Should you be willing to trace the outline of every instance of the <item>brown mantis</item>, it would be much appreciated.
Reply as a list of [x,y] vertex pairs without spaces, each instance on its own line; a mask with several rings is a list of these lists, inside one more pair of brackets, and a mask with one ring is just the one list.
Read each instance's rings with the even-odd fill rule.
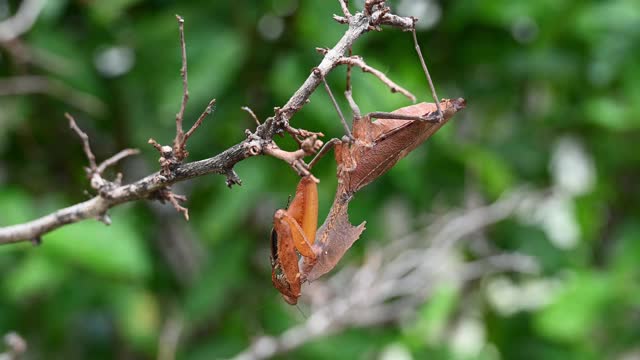
[[297,299],[300,295],[302,280],[298,262],[298,252],[303,258],[312,260],[318,257],[317,249],[314,249],[314,242],[317,228],[318,206],[317,184],[309,175],[301,178],[296,190],[294,198],[287,210],[279,209],[274,215],[274,226],[271,236],[271,249],[272,281],[275,287],[279,290],[286,302],[293,305],[297,303]]
[[[347,134],[342,140],[336,139],[329,141],[309,164],[309,169],[333,146],[337,168],[338,185],[333,204],[322,226],[316,232],[318,212],[317,185],[309,175],[301,179],[290,207],[286,210],[277,210],[274,216],[274,228],[272,232],[272,281],[287,303],[296,304],[301,292],[301,283],[314,280],[333,269],[345,253],[360,236],[365,227],[365,222],[355,227],[348,220],[348,205],[355,193],[388,171],[400,160],[425,141],[466,105],[464,99],[444,99],[439,102],[413,30],[414,43],[434,99],[434,103],[421,103],[401,108],[389,113],[372,113],[362,116],[351,95],[349,80],[345,94],[351,106],[354,116],[352,131],[347,126],[325,80],[325,86],[345,126]],[[349,66],[347,80],[351,76]]]

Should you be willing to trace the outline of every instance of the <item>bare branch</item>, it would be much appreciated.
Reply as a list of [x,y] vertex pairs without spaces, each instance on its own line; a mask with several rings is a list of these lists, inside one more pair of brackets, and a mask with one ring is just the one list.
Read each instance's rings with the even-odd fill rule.
[[187,132],[184,136],[183,144],[186,144],[187,141],[191,136],[198,128],[202,123],[205,118],[215,110],[216,99],[212,99],[203,112],[199,117],[197,120]]
[[387,25],[399,28],[405,31],[410,31],[414,28],[414,24],[415,18],[411,17],[402,17],[394,14],[386,13],[380,18],[379,23],[382,25]]
[[97,166],[96,171],[97,173],[102,174],[108,167],[113,166],[126,157],[131,156],[138,155],[141,150],[128,148],[120,151],[111,157],[105,160]]
[[350,66],[356,66],[361,68],[363,72],[370,73],[375,76],[387,86],[390,88],[391,92],[395,93],[398,92],[410,99],[412,102],[416,102],[416,97],[410,92],[394,82],[388,78],[385,74],[378,70],[366,64],[362,58],[358,56],[352,56],[348,57],[343,57],[338,60],[339,64],[346,64],[348,67],[348,78],[350,78]]
[[[347,62],[346,81],[345,92],[351,92],[352,90],[351,80],[352,68],[352,64],[348,63]],[[353,56],[353,52],[351,47],[348,50],[348,56],[351,57]]]
[[349,19],[352,16],[348,8],[348,0],[339,0],[343,14],[344,14],[345,18]]
[[173,145],[182,145],[184,133],[182,125],[185,111],[189,96],[188,89],[187,59],[186,56],[186,45],[184,31],[184,19],[178,15],[176,16],[179,26],[182,66],[180,71],[183,83],[183,95],[179,111],[176,116],[176,137]]
[[[277,115],[276,120],[283,121],[287,121],[308,102],[309,97],[321,83],[324,76],[338,65],[339,60],[360,36],[367,32],[375,19],[376,16],[384,20],[389,14],[382,16],[383,11],[377,11],[370,16],[360,13],[353,14],[349,22],[349,28],[335,46],[327,51],[322,61],[317,67],[319,73],[312,72],[305,81],[303,85],[296,91],[286,104],[282,107]],[[413,22],[412,18],[396,17],[401,20],[386,23],[396,27],[404,28],[403,24],[408,23],[412,26]]]
[[80,138],[83,144],[83,149],[88,159],[89,163],[89,168],[91,172],[95,172],[97,168],[95,156],[92,152],[89,141],[88,135],[81,130],[77,125],[74,118],[68,113],[64,113],[65,117],[69,120],[70,128],[75,131]]
[[349,22],[349,20],[347,18],[333,14],[333,19],[337,22],[341,24],[348,24]]
[[173,314],[170,314],[163,327],[158,342],[158,360],[174,360],[176,357],[176,352],[181,335],[184,329],[184,320],[181,314],[179,314],[177,310],[173,310]]
[[378,5],[383,5],[385,1],[386,0],[366,0],[364,6],[365,14],[371,15],[374,11],[374,8]]
[[301,144],[300,149],[291,152],[280,149],[274,142],[272,142],[263,148],[264,154],[277,158],[286,162],[294,169],[299,176],[310,176],[316,182],[320,181],[310,173],[308,165],[304,163],[303,158],[315,154],[322,146],[322,141],[318,140],[317,136],[313,135],[305,139]]
[[22,355],[26,352],[28,347],[26,342],[18,333],[14,332],[8,332],[4,337],[4,342],[8,349],[5,353],[0,353],[0,359],[5,360],[16,360],[20,359]]
[[[176,183],[209,174],[226,174],[236,163],[262,151],[261,142],[256,140],[248,140],[235,145],[214,157],[198,161],[178,165],[169,178],[159,173],[155,173],[133,183],[115,187],[87,201],[61,209],[37,219],[24,223],[0,228],[0,244],[4,244],[27,241],[43,235],[64,225],[88,219],[95,219],[104,215],[108,209],[126,202],[149,198],[154,192]],[[248,149],[254,147],[253,152]]]
[[[122,203],[144,199],[158,199],[160,191],[166,191],[172,184],[212,173],[225,175],[227,185],[240,184],[240,179],[232,168],[239,162],[247,158],[261,154],[271,155],[286,161],[299,175],[310,175],[308,167],[301,158],[318,152],[323,143],[316,138],[322,134],[300,129],[295,129],[289,126],[289,119],[309,102],[310,95],[316,90],[326,75],[338,65],[339,61],[358,38],[378,23],[404,28],[404,23],[412,23],[413,19],[396,17],[394,21],[388,21],[388,9],[374,7],[368,16],[361,12],[353,14],[349,20],[349,28],[333,48],[327,50],[316,71],[311,73],[282,108],[277,108],[274,116],[267,119],[253,132],[246,131],[247,138],[219,154],[204,160],[182,163],[184,146],[175,151],[176,140],[173,147],[163,146],[151,138],[149,141],[161,154],[160,162],[162,170],[130,184],[122,185],[102,179],[97,171],[91,180],[93,187],[99,190],[99,194],[90,200],[61,209],[37,219],[24,223],[0,228],[0,244],[4,244],[39,239],[45,234],[64,225],[91,218],[105,221],[107,210]],[[180,110],[177,116],[177,140],[182,139],[182,119],[188,98],[187,83],[186,52],[182,19],[177,17],[179,23],[183,66],[183,96]],[[272,140],[273,136],[283,131],[297,132],[300,142],[301,149],[291,152],[282,151]],[[102,163],[101,170],[130,153],[125,151]],[[171,197],[163,199],[177,204],[177,210],[184,212],[178,202],[180,196],[171,193]],[[201,120],[192,127],[191,135]],[[201,118],[208,114],[206,109]]]
[[0,22],[0,42],[8,42],[20,36],[31,29],[38,17],[45,4],[44,0],[24,0],[14,16]]
[[87,113],[94,115],[98,115],[104,113],[106,106],[100,99],[92,95],[78,91],[59,81],[42,76],[34,76],[27,75],[23,76],[17,76],[0,79],[0,96],[39,94],[45,94],[55,98]]

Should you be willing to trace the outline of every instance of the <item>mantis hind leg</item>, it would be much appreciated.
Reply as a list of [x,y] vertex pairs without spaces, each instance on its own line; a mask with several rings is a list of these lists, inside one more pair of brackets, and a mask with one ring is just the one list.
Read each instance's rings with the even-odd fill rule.
[[437,116],[438,122],[442,121],[444,117],[442,110],[439,103],[440,101],[436,93],[435,87],[429,73],[426,63],[422,54],[421,49],[418,43],[415,27],[415,19],[414,22],[414,27],[412,33],[414,43],[414,47],[417,53],[419,58],[428,83],[429,85],[432,96],[437,109]]
[[315,164],[329,151],[337,144],[342,142],[345,141],[337,138],[333,138],[324,144],[322,148],[320,149],[316,155],[308,165],[308,169],[312,169]]

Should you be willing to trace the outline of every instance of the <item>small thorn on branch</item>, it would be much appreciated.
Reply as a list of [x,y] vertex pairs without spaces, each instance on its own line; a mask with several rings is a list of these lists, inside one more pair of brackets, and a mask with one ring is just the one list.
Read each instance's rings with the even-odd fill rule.
[[238,175],[233,169],[229,169],[226,173],[226,184],[230,189],[234,185],[242,186],[242,182]]
[[98,216],[97,219],[99,221],[108,226],[110,226],[112,223],[111,217],[106,213],[103,214]]
[[41,236],[37,236],[31,239],[30,240],[33,246],[40,246],[42,243],[42,238]]
[[162,145],[159,144],[155,139],[151,138],[148,140],[148,144],[152,145],[157,151],[162,152]]
[[348,18],[341,16],[333,14],[333,19],[337,22],[341,24],[348,24],[349,22]]
[[428,83],[435,104],[437,109],[437,113],[440,121],[444,118],[444,116],[440,105],[440,101],[436,93],[435,87],[429,73],[427,66],[417,39],[415,27],[416,18],[412,18],[413,20],[413,27],[412,34],[414,43],[414,47],[417,53],[422,67]]
[[329,49],[327,48],[316,47],[315,51],[322,55],[326,55],[328,53]]

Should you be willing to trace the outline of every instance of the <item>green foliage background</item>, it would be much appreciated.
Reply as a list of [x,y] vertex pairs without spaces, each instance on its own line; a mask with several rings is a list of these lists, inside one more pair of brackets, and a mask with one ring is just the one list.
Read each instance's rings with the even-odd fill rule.
[[[359,329],[310,343],[284,358],[374,358],[390,345],[402,346],[418,358],[443,359],[614,359],[640,350],[640,294],[638,262],[640,255],[640,150],[640,3],[633,0],[589,1],[565,0],[525,1],[499,0],[438,1],[442,13],[433,27],[418,34],[440,97],[466,97],[469,107],[429,141],[357,196],[352,207],[353,223],[368,219],[368,229],[344,261],[357,262],[367,246],[393,241],[383,219],[385,205],[398,201],[409,209],[408,231],[419,227],[419,214],[464,205],[466,191],[473,189],[489,201],[522,184],[543,190],[554,185],[549,164],[561,138],[580,144],[595,169],[593,187],[571,199],[570,215],[579,228],[576,246],[557,247],[543,230],[515,219],[493,227],[488,235],[496,247],[536,256],[543,268],[538,280],[563,279],[549,304],[509,314],[501,313],[487,299],[486,281],[477,283],[472,290],[444,290],[427,303],[413,323],[374,329]],[[193,122],[213,96],[219,101],[216,110],[189,142],[190,160],[207,158],[242,140],[244,130],[255,125],[239,107],[249,105],[262,119],[287,100],[321,58],[313,48],[333,46],[345,29],[330,18],[339,11],[338,1],[203,1],[142,0],[90,1],[49,0],[33,29],[22,37],[23,44],[50,65],[45,68],[21,61],[5,48],[0,53],[0,77],[39,74],[105,103],[79,109],[68,94],[0,97],[0,225],[14,224],[85,199],[89,186],[81,168],[87,164],[76,136],[70,131],[62,113],[69,111],[89,134],[98,160],[126,147],[142,148],[142,155],[121,165],[127,182],[156,170],[158,153],[145,143],[151,136],[163,144],[171,141],[181,94],[180,63],[176,13],[185,17],[191,99],[185,117]],[[93,221],[68,226],[45,236],[41,248],[25,244],[0,247],[0,333],[15,329],[29,341],[31,358],[64,359],[155,358],[160,329],[172,314],[183,314],[186,324],[177,356],[182,359],[208,359],[232,356],[260,334],[276,334],[305,319],[281,300],[270,281],[268,233],[273,210],[284,206],[298,179],[282,161],[260,157],[241,162],[236,168],[244,186],[226,189],[223,176],[207,176],[176,187],[176,192],[188,194],[191,221],[187,224],[171,207],[142,202],[114,208],[110,228]],[[353,51],[428,102],[428,91],[408,33],[389,29],[369,33],[359,40]],[[485,334],[486,345],[476,354],[459,354],[440,333],[463,312],[476,315]],[[369,76],[355,71],[354,94],[363,111],[387,111],[409,104]],[[339,137],[342,129],[324,91],[319,91],[293,121],[298,126]],[[114,46],[133,56],[132,68],[112,77],[98,70],[96,59]],[[328,157],[315,172],[320,179],[321,213],[327,212],[335,188],[334,165]],[[264,39],[258,26],[266,14],[282,19],[285,31],[275,40]],[[180,251],[170,246],[177,241],[193,245],[197,265],[180,264]],[[344,87],[344,69],[337,69],[329,79],[336,94]],[[0,1],[15,10],[17,1]],[[514,275],[512,282],[527,281]]]

